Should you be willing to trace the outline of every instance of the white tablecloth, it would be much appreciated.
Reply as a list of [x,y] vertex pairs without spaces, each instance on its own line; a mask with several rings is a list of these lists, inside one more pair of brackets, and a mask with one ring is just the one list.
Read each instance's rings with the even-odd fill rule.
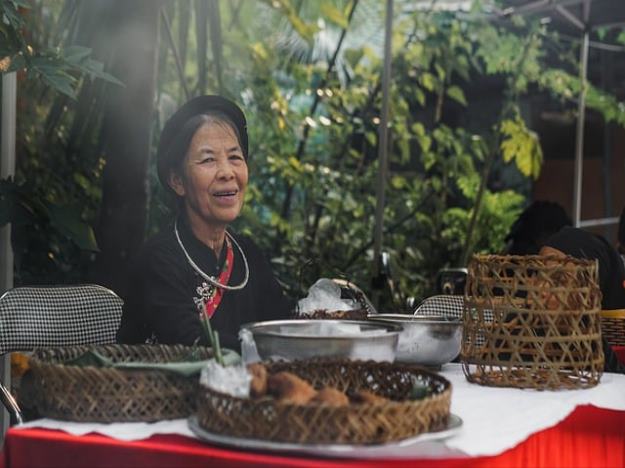
[[[486,387],[468,383],[459,364],[449,364],[443,367],[441,374],[451,381],[453,387],[451,412],[461,417],[463,421],[462,430],[446,440],[423,442],[408,446],[361,452],[358,456],[369,457],[446,457],[495,455],[515,446],[532,434],[555,425],[565,418],[579,405],[591,404],[598,407],[625,411],[625,375],[603,374],[600,384],[594,388],[583,390],[541,391]],[[94,431],[112,438],[128,441],[145,439],[155,434],[179,434],[195,438],[184,419],[149,423],[128,423],[110,424],[76,423],[47,419],[41,419],[24,424],[20,428],[37,427],[62,430],[75,435],[83,435]]]
[[578,406],[588,404],[607,409],[625,410],[625,375],[615,374],[603,374],[600,384],[593,388],[582,390],[543,391],[487,387],[469,383],[465,378],[460,365],[447,365],[442,374],[452,382],[453,388],[451,411],[461,417],[464,422],[462,433],[444,442],[447,447],[458,449],[469,455],[495,455],[515,446],[527,438],[531,434],[555,425],[564,419]]

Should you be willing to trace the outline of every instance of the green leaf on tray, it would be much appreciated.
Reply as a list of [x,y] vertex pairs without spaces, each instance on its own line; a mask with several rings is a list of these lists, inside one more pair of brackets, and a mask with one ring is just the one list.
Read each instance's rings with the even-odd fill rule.
[[413,379],[413,385],[409,394],[408,395],[408,399],[413,400],[420,400],[425,398],[430,395],[432,392],[430,387],[419,382]]
[[[89,350],[76,358],[65,362],[65,365],[71,365],[83,367],[108,367],[125,370],[158,370],[175,373],[187,377],[200,373],[201,369],[204,368],[208,360],[193,360],[173,362],[115,362],[94,350]],[[235,365],[241,362],[241,357],[234,351],[229,349],[222,349],[223,360],[225,366]]]
[[107,366],[103,361],[105,358],[108,362],[108,359],[93,351],[89,350],[80,355],[75,358],[68,360],[62,364],[67,365],[82,367],[105,367]]

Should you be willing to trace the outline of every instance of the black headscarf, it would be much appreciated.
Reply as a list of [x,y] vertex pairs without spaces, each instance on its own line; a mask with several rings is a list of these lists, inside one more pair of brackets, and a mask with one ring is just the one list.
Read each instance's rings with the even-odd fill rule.
[[549,237],[556,233],[563,227],[572,225],[571,221],[563,207],[557,203],[549,201],[539,200],[535,201],[525,209],[514,223],[505,239],[507,243],[506,253],[510,255],[536,255]]
[[[184,153],[173,151],[172,146],[181,132],[185,130],[185,126],[194,117],[211,112],[221,112],[232,122],[238,135],[244,157],[248,159],[248,138],[246,117],[240,107],[232,101],[218,95],[205,95],[192,98],[180,107],[167,121],[162,129],[157,152],[157,170],[160,181],[165,189],[169,187],[168,183],[170,170],[184,157]],[[193,128],[188,137],[187,146],[197,128]]]

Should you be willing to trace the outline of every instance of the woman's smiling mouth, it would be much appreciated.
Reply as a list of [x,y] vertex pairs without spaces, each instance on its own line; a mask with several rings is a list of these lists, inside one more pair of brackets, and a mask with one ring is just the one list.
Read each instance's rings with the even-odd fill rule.
[[212,195],[220,205],[230,205],[234,204],[238,202],[238,196],[239,190],[235,189],[233,190],[227,190],[213,191]]

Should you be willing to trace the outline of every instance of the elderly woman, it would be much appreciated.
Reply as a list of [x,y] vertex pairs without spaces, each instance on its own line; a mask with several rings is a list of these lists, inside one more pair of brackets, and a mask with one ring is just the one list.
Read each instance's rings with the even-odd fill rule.
[[166,123],[161,134],[157,155],[158,175],[161,183],[176,199],[177,212],[172,224],[146,243],[133,261],[126,293],[122,293],[124,304],[122,320],[117,336],[119,342],[131,344],[146,342],[192,344],[199,340],[206,343],[199,316],[205,313],[210,319],[213,328],[219,331],[222,346],[238,349],[239,345],[237,338],[240,325],[248,322],[284,318],[289,315],[293,304],[284,295],[271,270],[270,265],[251,239],[234,233],[229,227],[241,211],[248,182],[248,139],[245,115],[235,103],[218,96],[200,96],[184,104]]

